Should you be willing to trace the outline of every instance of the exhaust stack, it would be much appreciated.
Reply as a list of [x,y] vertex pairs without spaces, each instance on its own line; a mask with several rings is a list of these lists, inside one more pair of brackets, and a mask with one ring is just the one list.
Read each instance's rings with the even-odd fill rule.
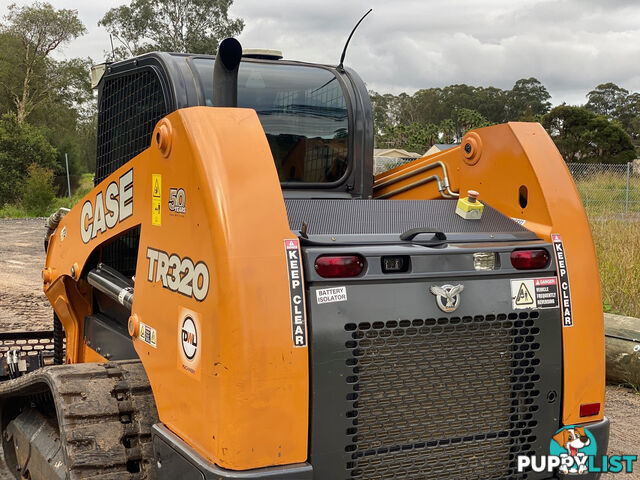
[[237,107],[237,93],[238,89],[237,84],[239,64],[242,58],[242,45],[234,38],[227,38],[220,43],[215,60],[213,76],[213,107]]

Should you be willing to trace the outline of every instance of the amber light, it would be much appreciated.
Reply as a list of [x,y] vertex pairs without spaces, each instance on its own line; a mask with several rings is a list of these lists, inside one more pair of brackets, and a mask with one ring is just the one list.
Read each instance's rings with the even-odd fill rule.
[[548,252],[543,249],[535,249],[533,250],[517,250],[512,252],[510,257],[513,267],[520,270],[543,269],[549,264],[550,257]]
[[315,264],[315,269],[318,274],[319,275],[325,278],[333,278],[354,277],[359,275],[364,270],[364,260],[362,256],[358,255],[342,255],[340,256],[321,256],[316,259]]
[[582,417],[586,417],[598,415],[600,412],[600,403],[591,403],[589,404],[584,404],[580,405],[580,416]]

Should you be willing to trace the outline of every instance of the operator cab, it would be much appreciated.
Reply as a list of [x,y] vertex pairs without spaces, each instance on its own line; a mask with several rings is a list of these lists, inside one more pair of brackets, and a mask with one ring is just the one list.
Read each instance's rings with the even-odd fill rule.
[[[273,54],[256,54],[253,50],[243,57],[238,72],[238,107],[255,109],[266,135],[285,196],[296,198],[369,198],[372,192],[373,172],[373,130],[371,106],[365,85],[355,72],[326,65],[280,60]],[[99,183],[117,168],[149,146],[153,129],[158,120],[175,110],[195,106],[214,106],[214,56],[154,52],[132,59],[106,66],[105,73],[99,82],[98,147],[95,183]]]

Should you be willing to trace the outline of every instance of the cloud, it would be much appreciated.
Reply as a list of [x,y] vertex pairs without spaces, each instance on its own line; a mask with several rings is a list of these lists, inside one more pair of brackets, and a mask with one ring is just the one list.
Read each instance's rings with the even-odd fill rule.
[[[357,70],[370,88],[381,92],[412,93],[420,88],[439,87],[456,83],[509,88],[520,78],[537,77],[552,94],[554,103],[584,103],[586,93],[598,84],[611,81],[633,91],[640,91],[640,4],[635,0],[505,0],[324,0],[320,2],[293,0],[236,0],[231,8],[231,16],[244,18],[246,26],[239,38],[244,46],[282,49],[286,58],[333,64],[337,63],[346,38],[358,19],[370,8],[375,9],[361,25],[351,41],[345,64]],[[56,8],[76,8],[90,33],[68,46],[64,53],[68,56],[90,56],[97,61],[103,60],[103,52],[109,49],[109,35],[96,24],[108,9],[127,2],[123,0],[104,0],[100,2],[81,0],[49,0]],[[4,9],[15,0],[0,0],[0,8]],[[33,3],[27,0],[18,0],[19,4]]]
[[612,81],[632,90],[640,90],[640,69],[633,60],[640,57],[640,4],[633,1],[602,2],[598,0],[531,0],[527,1],[505,0],[414,1],[410,0],[382,1],[350,1],[326,0],[319,4],[289,0],[266,2],[259,0],[236,0],[231,11],[245,19],[247,26],[240,38],[242,43],[282,49],[286,58],[336,63],[347,35],[359,17],[371,6],[375,10],[357,30],[347,55],[347,63],[359,72],[370,88],[383,92],[412,92],[418,89],[458,83],[509,88],[520,78],[533,76],[539,79],[552,94],[554,102],[583,103],[586,93],[600,83]]

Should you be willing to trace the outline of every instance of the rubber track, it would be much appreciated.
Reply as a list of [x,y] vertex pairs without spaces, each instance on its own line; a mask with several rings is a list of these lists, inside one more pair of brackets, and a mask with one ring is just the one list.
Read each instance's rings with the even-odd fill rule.
[[157,409],[147,376],[140,361],[136,360],[114,362],[48,366],[40,369],[17,379],[0,383],[0,402],[13,401],[18,397],[26,399],[50,392],[56,407],[61,440],[65,453],[68,479],[129,480],[155,479],[155,465],[151,440],[151,426],[158,421]]

